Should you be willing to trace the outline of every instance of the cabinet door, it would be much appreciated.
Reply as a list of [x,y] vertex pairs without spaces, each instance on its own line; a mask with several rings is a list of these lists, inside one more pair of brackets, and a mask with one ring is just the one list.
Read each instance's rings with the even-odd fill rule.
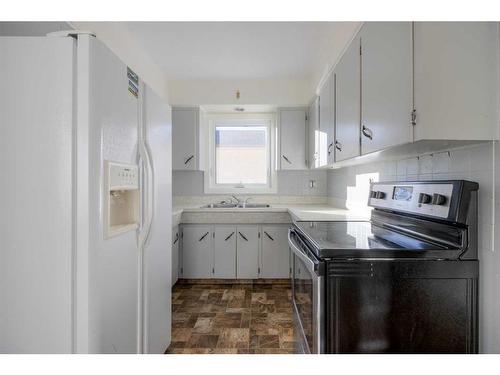
[[213,276],[216,278],[223,278],[236,279],[236,227],[232,226],[216,225],[214,229],[214,258],[213,262],[214,264],[213,270],[214,268]]
[[308,112],[308,163],[310,169],[314,169],[319,167],[319,97],[316,97],[313,101],[309,107]]
[[413,141],[413,131],[411,121],[411,114],[413,107],[412,88],[413,70],[412,35],[412,22],[371,22],[365,24],[360,32],[361,40],[362,121],[362,142],[361,149],[364,154],[384,149],[388,147]]
[[360,88],[360,67],[359,38],[356,38],[347,49],[337,65],[335,69],[335,79],[336,107],[335,114],[336,118],[335,137],[335,161],[340,161],[355,157],[360,155],[360,101],[361,97]]
[[280,164],[282,170],[302,170],[307,169],[306,158],[306,109],[282,109],[279,116],[280,126],[280,145],[281,153]]
[[288,241],[288,226],[284,225],[270,225],[262,227],[262,240],[261,263],[261,277],[266,278],[288,278],[290,275],[290,265]]
[[212,274],[213,245],[212,230],[211,226],[207,225],[187,225],[183,227],[183,278],[210,278]]
[[199,110],[198,108],[173,108],[172,113],[172,125],[173,129],[172,142],[172,166],[173,170],[196,170],[197,168],[198,157],[197,152],[198,132]]
[[497,108],[498,83],[495,78],[498,73],[498,53],[499,39],[498,22],[416,22],[414,27],[415,91],[415,101],[416,117],[415,140],[430,139],[477,140],[495,139]]
[[172,233],[172,255],[171,253],[172,259],[171,263],[172,275],[172,285],[174,285],[177,281],[179,277],[179,250],[180,238],[179,227],[177,226],[173,228]]
[[259,277],[259,229],[257,225],[237,226],[237,278],[242,279],[255,279]]
[[334,160],[334,154],[333,150],[334,144],[334,83],[333,72],[327,78],[319,92],[319,165],[320,167],[333,164]]

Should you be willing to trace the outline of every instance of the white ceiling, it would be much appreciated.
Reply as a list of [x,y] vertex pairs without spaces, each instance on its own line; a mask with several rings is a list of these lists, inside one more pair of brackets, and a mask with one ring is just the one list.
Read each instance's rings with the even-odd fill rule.
[[309,79],[319,76],[327,65],[335,60],[349,40],[358,26],[358,22],[128,22],[124,25],[170,80],[279,79]]

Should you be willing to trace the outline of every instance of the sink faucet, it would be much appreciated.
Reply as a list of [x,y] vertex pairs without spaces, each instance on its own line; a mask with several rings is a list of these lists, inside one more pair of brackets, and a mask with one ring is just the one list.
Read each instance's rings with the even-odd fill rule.
[[253,198],[252,197],[248,197],[244,199],[240,199],[233,195],[232,194],[232,198],[234,198],[239,206],[245,208],[249,200]]
[[242,200],[235,196],[236,195],[231,195],[231,198],[235,200],[238,205],[241,204]]

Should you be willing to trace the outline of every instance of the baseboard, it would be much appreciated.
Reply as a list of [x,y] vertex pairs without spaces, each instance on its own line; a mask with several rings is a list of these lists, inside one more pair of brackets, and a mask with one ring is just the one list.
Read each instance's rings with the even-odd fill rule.
[[214,279],[210,278],[208,279],[178,279],[176,285],[185,284],[261,284],[284,285],[290,285],[290,279],[286,278],[287,279],[280,278],[282,279]]

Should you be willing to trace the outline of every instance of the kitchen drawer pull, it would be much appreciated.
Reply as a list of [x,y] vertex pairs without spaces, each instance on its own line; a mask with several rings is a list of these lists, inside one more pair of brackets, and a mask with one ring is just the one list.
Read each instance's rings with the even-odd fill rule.
[[264,234],[271,240],[274,241],[274,238],[271,236],[265,231],[264,230]]
[[329,144],[327,151],[328,155],[330,155],[332,151],[332,148],[334,144],[333,142]]
[[229,240],[234,234],[236,232],[232,232],[230,235],[225,238],[225,241]]
[[286,161],[290,164],[292,164],[292,162],[284,155],[281,156],[286,160],[284,161]]
[[373,133],[370,129],[363,125],[362,130],[363,135],[371,140],[373,140]]
[[210,232],[206,232],[199,240],[200,243],[209,233]]
[[178,242],[179,238],[179,234],[177,232],[175,238],[175,239],[173,243],[174,245]]
[[246,241],[248,241],[248,239],[240,232],[238,232],[241,237]]
[[194,157],[194,155],[190,155],[192,156],[188,157],[184,163],[185,165],[189,163]]
[[342,151],[342,144],[340,142],[336,141],[335,144],[335,146],[338,151]]

